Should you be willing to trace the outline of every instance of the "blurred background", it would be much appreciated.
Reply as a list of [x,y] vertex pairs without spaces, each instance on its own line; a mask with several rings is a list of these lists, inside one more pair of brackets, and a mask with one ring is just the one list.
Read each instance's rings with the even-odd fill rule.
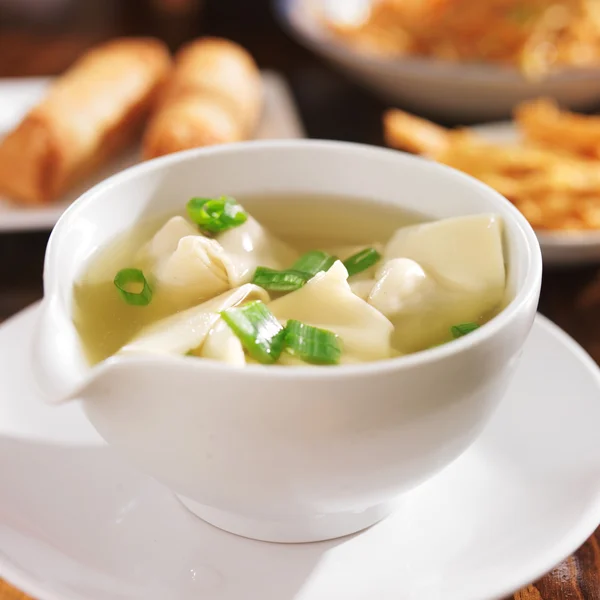
[[153,35],[165,40],[173,50],[186,40],[204,33],[222,34],[239,37],[242,44],[258,38],[269,25],[263,18],[271,14],[268,0],[245,1],[241,0],[0,0],[0,49],[2,76],[52,74],[64,70],[82,50],[102,40],[118,35]]
[[[248,49],[261,68],[277,69],[285,74],[302,109],[302,117],[309,136],[382,144],[381,112],[387,104],[352,84],[350,88],[353,105],[348,104],[348,82],[334,70],[326,68],[321,60],[289,37],[278,21],[271,0],[0,0],[0,77],[46,76],[60,74],[86,49],[104,40],[121,35],[149,35],[159,37],[175,50],[185,41],[204,35],[215,35],[232,39]],[[357,108],[362,117],[356,119]]]

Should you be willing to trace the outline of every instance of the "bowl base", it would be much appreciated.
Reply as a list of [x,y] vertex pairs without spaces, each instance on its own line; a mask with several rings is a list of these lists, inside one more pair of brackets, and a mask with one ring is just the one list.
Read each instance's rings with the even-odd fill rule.
[[199,503],[183,496],[177,495],[182,504],[197,517],[222,530],[244,537],[261,541],[281,543],[303,543],[323,541],[338,538],[355,533],[371,526],[389,515],[397,505],[393,502],[383,503],[363,510],[310,516],[293,516],[270,519],[256,518],[220,510]]

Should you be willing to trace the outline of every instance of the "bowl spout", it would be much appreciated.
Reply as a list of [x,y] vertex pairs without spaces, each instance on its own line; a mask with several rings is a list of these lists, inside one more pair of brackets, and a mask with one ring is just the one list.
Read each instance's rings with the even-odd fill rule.
[[105,373],[105,368],[99,374],[89,366],[81,348],[79,338],[72,322],[56,298],[50,296],[43,299],[32,343],[32,375],[45,400],[52,404],[59,404],[79,397],[89,383]]

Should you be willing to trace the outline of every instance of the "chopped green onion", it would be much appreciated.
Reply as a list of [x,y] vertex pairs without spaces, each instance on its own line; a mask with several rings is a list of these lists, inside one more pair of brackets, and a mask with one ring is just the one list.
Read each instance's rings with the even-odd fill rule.
[[298,357],[304,361],[309,363],[323,365],[339,363],[341,352],[341,348],[338,336],[333,332],[311,326],[295,320],[291,320],[287,322],[285,333],[285,338],[286,350],[291,354]]
[[296,290],[302,287],[306,282],[309,277],[304,273],[293,270],[278,271],[265,267],[258,266],[252,279],[252,283],[264,288],[266,290],[276,292],[287,292]]
[[134,268],[127,268],[119,271],[114,278],[114,283],[120,295],[127,304],[138,306],[146,306],[151,302],[152,296],[152,291],[142,271]]
[[310,278],[322,271],[327,271],[334,263],[337,259],[325,252],[319,250],[315,250],[307,253],[302,256],[292,265],[291,270],[298,271],[308,274]]
[[472,323],[467,323],[451,326],[451,333],[454,339],[457,339],[466,335],[479,328],[480,327],[478,324],[471,322]]
[[265,304],[260,301],[255,301],[239,307],[231,308],[220,313],[224,320],[238,338],[250,356],[263,364],[272,364],[278,359],[283,349],[285,333],[284,329]]
[[290,269],[279,271],[265,267],[258,266],[251,282],[267,290],[277,292],[287,292],[294,291],[302,287],[308,280],[321,271],[327,271],[337,259],[323,251],[316,250],[307,253],[295,262]]
[[204,231],[211,233],[220,233],[234,227],[240,226],[247,221],[247,214],[241,205],[238,204],[235,199],[228,196],[222,196],[216,199],[195,197],[189,200],[187,204],[187,211],[190,218],[195,223]]
[[349,275],[349,277],[357,274],[369,268],[378,262],[382,258],[380,253],[373,248],[367,248],[346,259],[343,263],[347,270]]

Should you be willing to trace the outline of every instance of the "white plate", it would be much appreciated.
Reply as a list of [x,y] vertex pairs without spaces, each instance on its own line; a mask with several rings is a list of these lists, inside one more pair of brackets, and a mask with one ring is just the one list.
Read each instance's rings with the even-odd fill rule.
[[600,420],[600,377],[598,368],[579,346],[543,317],[538,317],[525,351],[519,372],[504,403],[476,445],[441,474],[404,497],[397,513],[363,533],[335,541],[300,545],[280,545],[257,542],[224,533],[192,516],[161,485],[123,465],[91,428],[76,404],[55,408],[45,406],[31,382],[28,358],[36,313],[34,306],[0,328],[0,576],[41,600],[333,600],[485,600],[502,598],[543,574],[580,546],[600,522],[600,448],[597,431]]
[[370,0],[273,0],[282,22],[299,41],[337,66],[358,81],[377,92],[389,102],[397,102],[412,110],[464,122],[484,121],[508,117],[516,103],[542,96],[554,97],[566,106],[578,110],[589,108],[600,100],[600,69],[565,69],[537,82],[528,81],[515,69],[488,64],[459,64],[422,58],[391,58],[371,56],[358,52],[338,41],[326,31],[317,15],[324,5],[347,10]]
[[[540,231],[536,232],[542,251],[545,266],[557,265],[582,265],[587,263],[600,262],[600,231],[564,232],[547,232]],[[510,121],[500,122],[477,126],[470,128],[475,132],[490,141],[498,143],[512,143],[518,141],[519,135],[516,126]]]
[[[67,206],[87,189],[109,176],[136,163],[139,158],[139,148],[132,148],[106,166],[59,201],[47,207],[23,207],[0,195],[0,231],[20,231],[52,228]],[[265,108],[255,139],[283,139],[304,137],[304,131],[294,101],[287,84],[281,75],[275,72],[265,71],[263,77],[265,96]],[[39,101],[51,80],[47,78],[23,78],[19,79],[0,79],[0,138],[13,128],[30,108]]]

